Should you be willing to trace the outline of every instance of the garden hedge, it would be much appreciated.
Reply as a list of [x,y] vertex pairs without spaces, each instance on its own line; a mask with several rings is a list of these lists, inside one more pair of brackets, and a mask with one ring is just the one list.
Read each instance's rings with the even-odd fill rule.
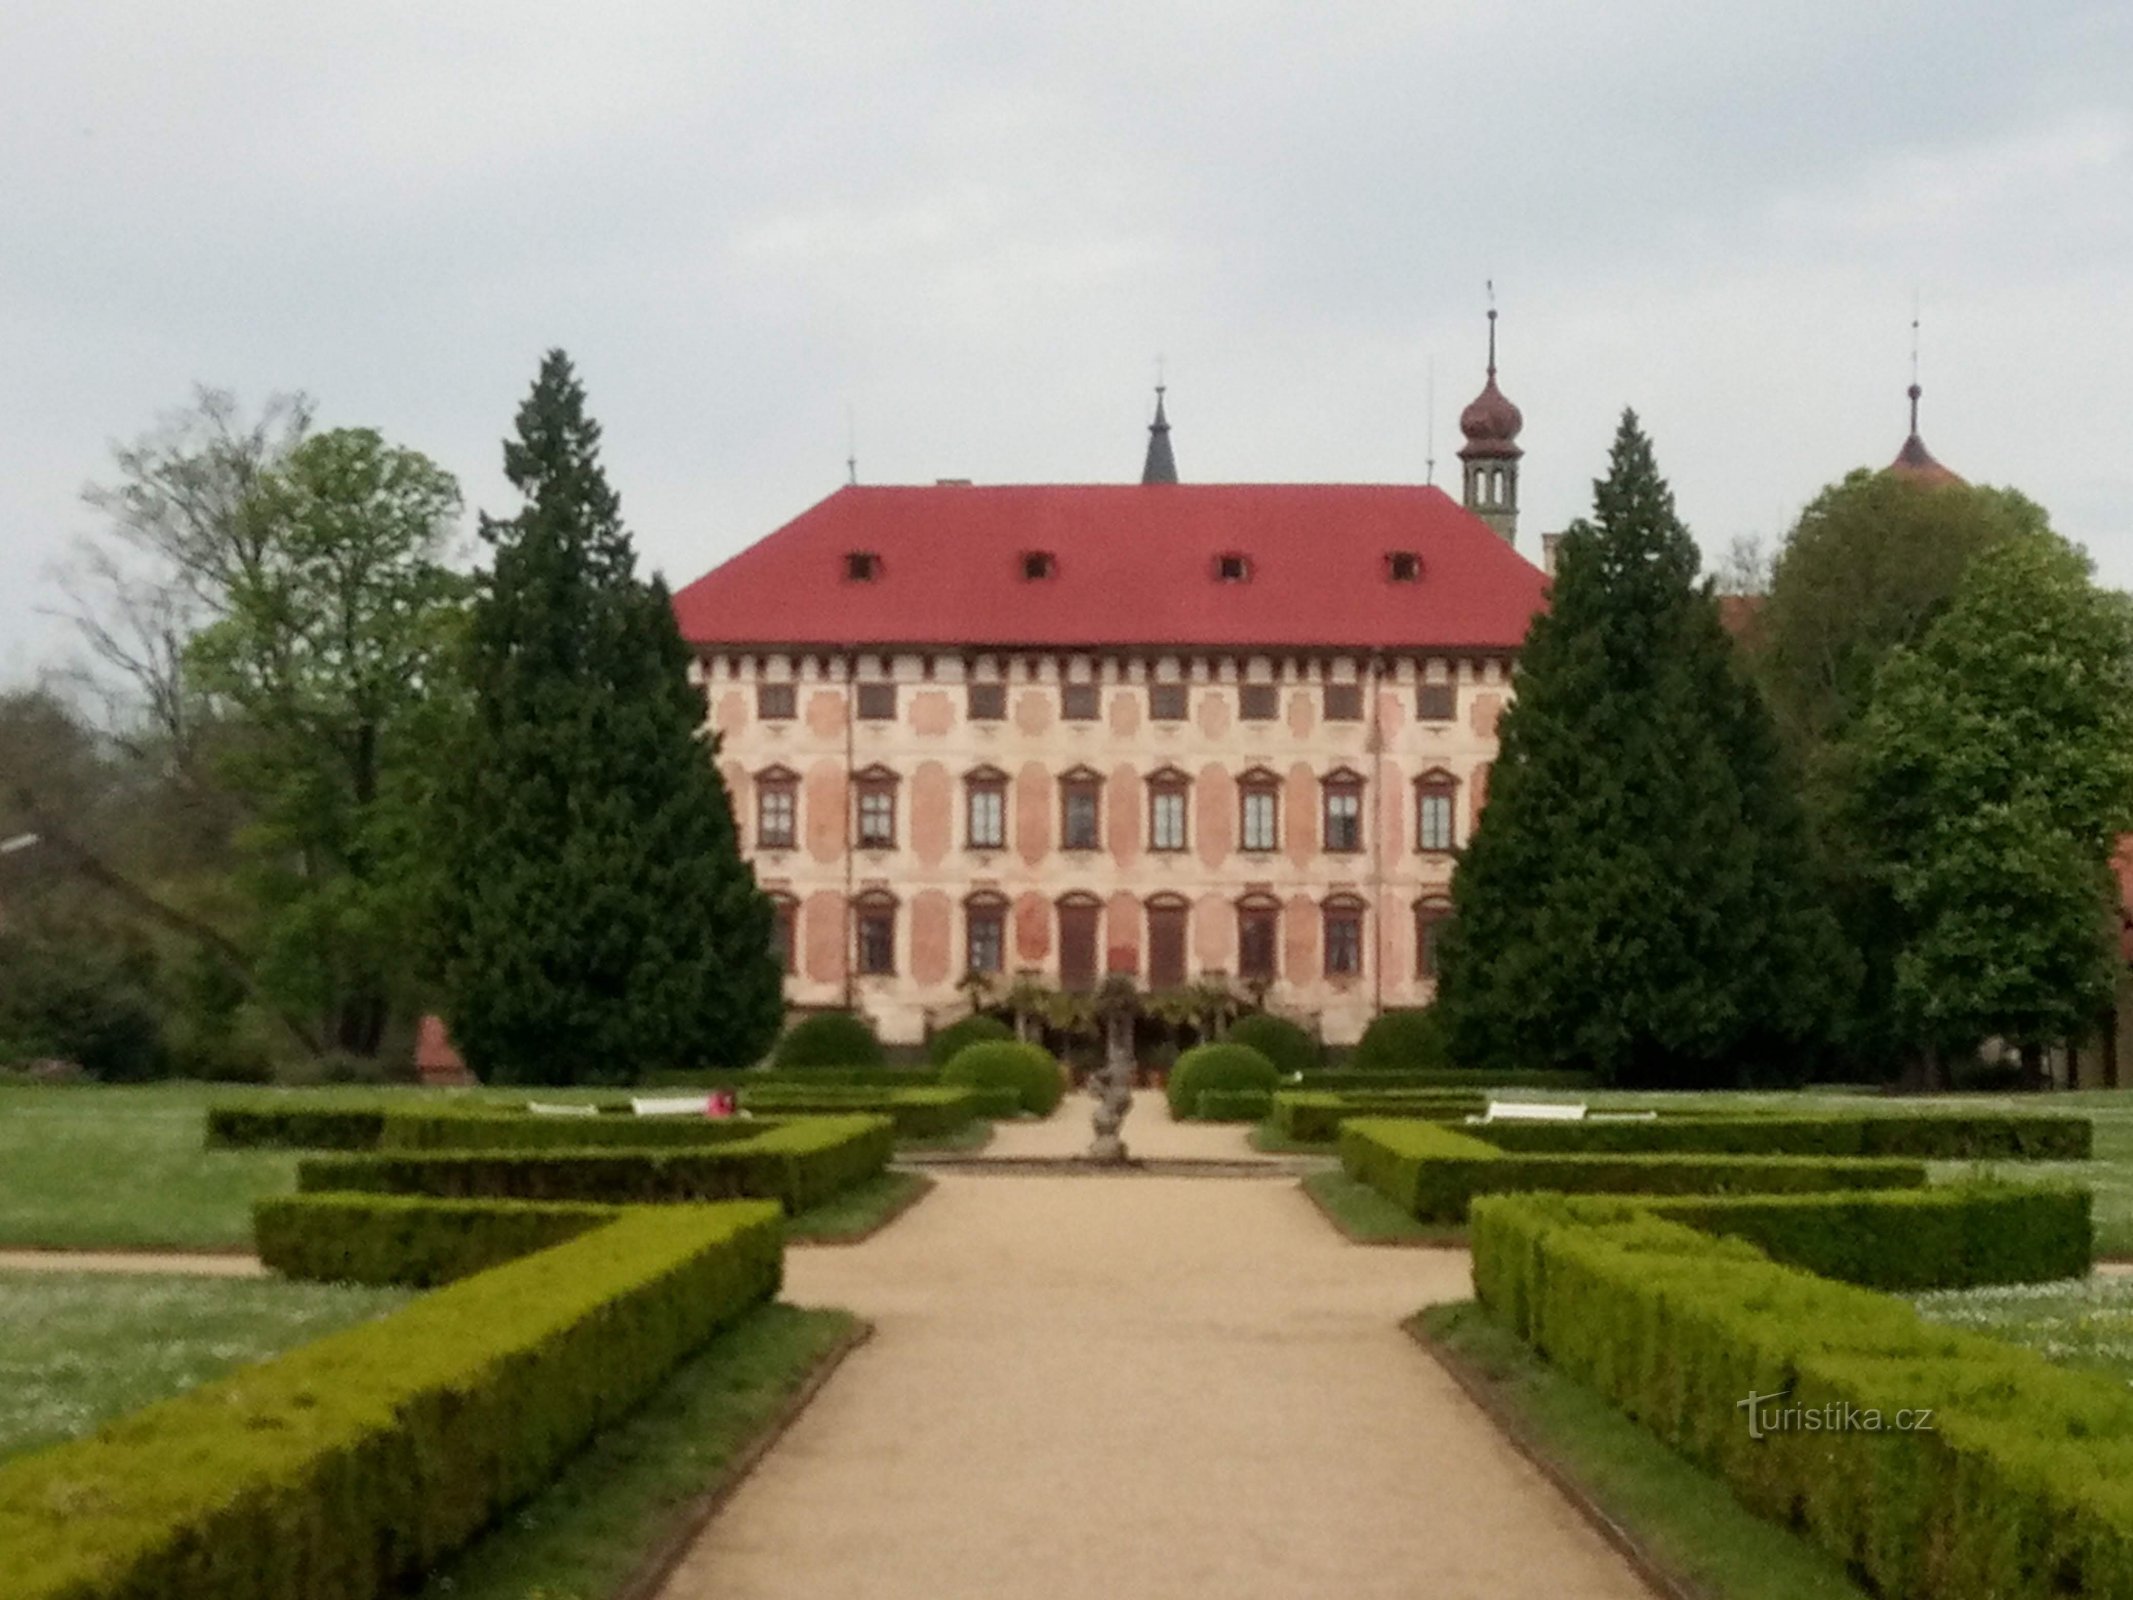
[[1264,1090],[1244,1089],[1211,1089],[1200,1092],[1196,1107],[1197,1120],[1219,1122],[1261,1122],[1267,1119],[1272,1097]]
[[984,1041],[964,1047],[942,1070],[943,1083],[958,1086],[1016,1089],[1021,1110],[1046,1118],[1057,1108],[1065,1094],[1066,1076],[1058,1060],[1038,1045],[1011,1041]]
[[997,1018],[976,1012],[951,1023],[933,1035],[926,1043],[927,1058],[934,1068],[942,1068],[964,1048],[974,1043],[1013,1041],[1017,1037],[1010,1026]]
[[392,1315],[348,1329],[119,1419],[87,1437],[0,1463],[0,1587],[14,1600],[372,1600],[423,1576],[547,1480],[594,1432],[624,1416],[721,1328],[777,1291],[782,1230],[772,1205],[635,1209],[588,1234],[425,1295]]
[[1598,1088],[1597,1080],[1589,1073],[1539,1070],[1496,1072],[1461,1069],[1410,1069],[1364,1070],[1344,1068],[1325,1070],[1309,1075],[1309,1087],[1314,1090],[1336,1091],[1359,1090],[1455,1090],[1509,1092],[1518,1091],[1588,1091]]
[[1255,1012],[1239,1018],[1228,1028],[1226,1042],[1252,1047],[1266,1057],[1284,1078],[1315,1073],[1323,1064],[1323,1046],[1313,1034],[1289,1019],[1268,1012]]
[[254,1233],[261,1261],[285,1277],[314,1281],[435,1287],[549,1247],[618,1218],[621,1208],[593,1203],[431,1199],[379,1194],[307,1194],[260,1199],[253,1206]]
[[878,1114],[889,1118],[899,1139],[937,1138],[961,1131],[982,1114],[982,1102],[972,1089],[954,1086],[889,1089],[842,1085],[806,1087],[780,1085],[766,1088],[744,1087],[739,1094],[742,1109],[779,1116]]
[[752,1119],[693,1116],[620,1116],[550,1117],[503,1108],[462,1113],[390,1112],[384,1118],[375,1148],[379,1152],[430,1150],[541,1150],[607,1148],[693,1148],[729,1144],[760,1136],[772,1124]]
[[[1480,1201],[1472,1223],[1474,1278],[1483,1305],[1564,1373],[1594,1388],[1673,1449],[1726,1480],[1744,1505],[1817,1541],[1876,1594],[1944,1600],[2040,1600],[2133,1594],[2133,1394],[2115,1378],[2055,1367],[2036,1354],[2001,1341],[1926,1323],[1903,1300],[1776,1264],[1744,1239],[1713,1237],[1640,1208],[1600,1209],[1570,1197],[1541,1195]],[[1783,1407],[1794,1417],[1849,1418],[1847,1427],[1772,1426],[1770,1411]],[[1743,1403],[1751,1395],[1774,1397],[1752,1431]],[[1930,1411],[1929,1428],[1898,1429],[1899,1414]]]
[[794,1023],[777,1041],[771,1057],[774,1066],[791,1069],[862,1067],[881,1068],[886,1056],[873,1027],[863,1015],[844,1011],[826,1011],[807,1016]]
[[1407,1117],[1453,1122],[1484,1113],[1487,1101],[1464,1091],[1426,1090],[1379,1093],[1282,1090],[1271,1096],[1270,1116],[1281,1135],[1298,1142],[1329,1142],[1337,1137],[1341,1125],[1351,1117]]
[[2084,1160],[2090,1156],[2093,1130],[2088,1118],[2062,1115],[1952,1115],[1920,1113],[1695,1116],[1665,1115],[1647,1120],[1590,1119],[1560,1122],[1500,1122],[1477,1125],[1466,1131],[1501,1149],[1514,1152],[1672,1152],[1910,1157],[1927,1160]]
[[2084,1189],[1985,1184],[1952,1185],[1877,1193],[1694,1198],[1588,1203],[1594,1206],[1642,1205],[1655,1214],[1713,1234],[1747,1239],[1780,1263],[1864,1287],[1904,1293],[2084,1278],[2093,1267],[2092,1196]]
[[1440,1016],[1432,1007],[1386,1009],[1370,1021],[1349,1057],[1349,1066],[1357,1072],[1386,1071],[1450,1071],[1448,1046]]
[[1170,1071],[1165,1085],[1171,1117],[1182,1120],[1194,1117],[1204,1092],[1254,1090],[1270,1094],[1279,1083],[1279,1073],[1266,1056],[1248,1045],[1225,1042],[1199,1045],[1183,1053]]
[[1924,1186],[1926,1173],[1922,1162],[1880,1159],[1674,1154],[1622,1155],[1514,1154],[1438,1124],[1413,1120],[1350,1119],[1341,1129],[1339,1148],[1344,1170],[1423,1222],[1458,1222],[1466,1217],[1470,1200],[1478,1194],[1532,1190],[1653,1194],[1774,1193]]
[[464,1198],[590,1201],[608,1203],[656,1203],[753,1198],[779,1199],[791,1214],[803,1211],[884,1170],[894,1151],[894,1130],[885,1116],[812,1117],[758,1128],[753,1136],[701,1147],[529,1150],[443,1150],[312,1156],[297,1163],[297,1188],[304,1193],[356,1191]]

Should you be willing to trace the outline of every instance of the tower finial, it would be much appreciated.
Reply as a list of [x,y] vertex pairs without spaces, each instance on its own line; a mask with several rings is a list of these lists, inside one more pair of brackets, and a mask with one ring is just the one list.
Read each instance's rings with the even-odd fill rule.
[[1918,291],[1914,289],[1913,316],[1911,320],[1911,380],[1908,391],[1910,406],[1910,433],[1915,437],[1919,430],[1919,402],[1922,392],[1920,381],[1920,312]]
[[1170,429],[1165,410],[1166,385],[1163,381],[1162,359],[1159,355],[1154,419],[1149,428],[1149,437],[1142,478],[1142,484],[1176,484],[1179,479],[1169,435]]
[[1498,313],[1494,297],[1493,277],[1484,281],[1488,300],[1487,320],[1488,324],[1488,350],[1487,373],[1493,378],[1497,369],[1496,356],[1496,326]]
[[1426,360],[1426,484],[1433,486],[1435,467],[1434,355]]
[[856,486],[858,482],[856,467],[856,429],[855,408],[848,403],[847,410],[847,436],[848,452],[847,456],[848,484]]

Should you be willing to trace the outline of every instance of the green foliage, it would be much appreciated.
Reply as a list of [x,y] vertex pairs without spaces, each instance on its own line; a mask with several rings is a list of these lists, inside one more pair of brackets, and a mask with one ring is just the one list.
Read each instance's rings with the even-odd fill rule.
[[1206,1089],[1199,1094],[1195,1109],[1195,1117],[1200,1121],[1260,1123],[1268,1117],[1272,1096],[1267,1091],[1251,1089]]
[[984,1088],[1014,1088],[1022,1111],[1041,1117],[1049,1117],[1065,1095],[1066,1077],[1058,1061],[1039,1046],[1011,1041],[991,1041],[965,1046],[942,1070],[943,1083]]
[[777,1068],[883,1068],[885,1052],[870,1022],[862,1015],[844,1011],[823,1011],[800,1018],[778,1039],[771,1062]]
[[636,554],[598,460],[599,431],[566,357],[550,353],[505,450],[506,474],[527,502],[515,518],[482,524],[495,558],[469,623],[464,667],[473,703],[451,754],[434,829],[448,844],[437,907],[446,1020],[470,1067],[487,1081],[628,1083],[648,1072],[753,1063],[770,1044],[782,1015],[782,978],[771,952],[772,908],[740,853],[731,808],[665,585],[636,578]]
[[970,1044],[1014,1040],[1013,1029],[995,1017],[981,1013],[974,1013],[949,1025],[933,1035],[927,1045],[928,1060],[936,1067],[944,1067],[961,1050]]
[[980,1115],[982,1102],[972,1088],[950,1086],[885,1089],[863,1086],[826,1085],[743,1088],[741,1106],[749,1112],[781,1116],[872,1114],[889,1118],[899,1139],[935,1139],[962,1130]]
[[[710,1144],[680,1142],[604,1148],[506,1149],[453,1149],[308,1157],[298,1164],[297,1187],[303,1193],[363,1192],[425,1195],[443,1198],[555,1200],[650,1204],[744,1198],[775,1198],[795,1214],[883,1170],[893,1155],[894,1132],[886,1117],[815,1117],[755,1128],[748,1136]],[[699,1128],[718,1127],[716,1123],[683,1124]]]
[[1519,693],[1503,719],[1486,808],[1453,882],[1454,919],[1444,938],[1439,999],[1455,1060],[1476,1068],[1589,1068],[1610,1084],[1710,1086],[1787,1072],[1830,1034],[1846,958],[1813,879],[1805,827],[1766,708],[1739,669],[1707,586],[1697,586],[1698,553],[1633,415],[1625,414],[1590,520],[1576,523],[1561,542],[1549,610],[1536,618],[1520,660]]
[[[1491,1313],[1566,1375],[1588,1384],[1693,1462],[1724,1478],[1747,1508],[1796,1528],[1846,1562],[1874,1593],[1970,1599],[2133,1593],[2133,1499],[2118,1491],[2133,1438],[2133,1398],[2120,1381],[2061,1369],[2004,1342],[1927,1325],[1905,1301],[1775,1264],[1743,1239],[1715,1238],[1634,1208],[1624,1216],[1558,1196],[1520,1196],[1477,1205],[1472,1230],[1476,1293]],[[1749,1429],[1741,1401],[1757,1393],[1802,1413],[1843,1407],[1880,1413],[1882,1429]],[[1895,1432],[1899,1411],[1931,1410],[1929,1429]]]
[[1396,1117],[1453,1122],[1484,1113],[1487,1101],[1468,1092],[1424,1089],[1412,1091],[1359,1091],[1331,1092],[1283,1090],[1271,1096],[1270,1116],[1282,1136],[1295,1142],[1321,1142],[1335,1139],[1342,1124],[1352,1117]]
[[1453,1069],[1433,1070],[1327,1069],[1311,1076],[1309,1090],[1339,1092],[1363,1091],[1442,1090],[1534,1092],[1591,1090],[1599,1086],[1590,1072],[1559,1070],[1503,1070]]
[[67,1060],[105,1081],[133,1081],[160,1075],[168,1063],[158,1013],[152,994],[153,961],[131,941],[86,937],[86,930],[61,934],[0,927],[0,1067],[44,1059]]
[[206,1116],[206,1142],[208,1149],[293,1148],[297,1149],[370,1150],[378,1145],[387,1115],[384,1105],[320,1105],[278,1100],[259,1103],[226,1103],[209,1106]]
[[1450,1055],[1441,1013],[1435,1007],[1391,1009],[1380,1013],[1369,1022],[1348,1063],[1355,1071],[1440,1071],[1450,1067]]
[[1925,1167],[1916,1161],[1819,1157],[1682,1154],[1520,1154],[1504,1151],[1465,1131],[1422,1121],[1351,1119],[1340,1128],[1339,1145],[1343,1168],[1351,1177],[1371,1185],[1421,1221],[1462,1221],[1477,1195],[1528,1190],[1578,1193],[1697,1194],[1788,1193],[1923,1186]]
[[1476,1125],[1464,1131],[1501,1150],[1518,1153],[1622,1153],[1667,1152],[1758,1155],[1898,1156],[1924,1160],[2087,1160],[2092,1150],[2092,1127],[2087,1118],[2066,1116],[1943,1115],[1913,1114],[1699,1117],[1673,1114],[1648,1120],[1504,1121]]
[[0,1548],[7,1549],[9,1595],[34,1600],[156,1595],[162,1600],[370,1600],[429,1570],[542,1484],[597,1430],[624,1417],[715,1332],[776,1292],[783,1246],[772,1206],[635,1210],[588,1235],[456,1283],[378,1321],[339,1333],[137,1413],[95,1436],[0,1464]]
[[1197,1113],[1201,1095],[1209,1091],[1256,1090],[1270,1095],[1280,1083],[1280,1072],[1264,1054],[1248,1045],[1223,1042],[1199,1045],[1182,1054],[1168,1076],[1166,1090],[1172,1118],[1187,1120]]
[[1777,1261],[1821,1276],[1870,1288],[1907,1293],[1998,1284],[2055,1282],[2086,1277],[2092,1269],[2094,1249],[2090,1194],[2085,1190],[1965,1184],[1889,1193],[1642,1201],[1653,1214],[1717,1235],[1746,1239]]
[[1255,1049],[1273,1063],[1284,1078],[1314,1072],[1323,1065],[1323,1050],[1319,1040],[1308,1031],[1290,1020],[1267,1012],[1255,1012],[1242,1017],[1229,1026],[1226,1042]]
[[381,1195],[315,1194],[270,1198],[254,1204],[254,1227],[261,1261],[284,1277],[309,1281],[435,1287],[548,1248],[617,1219],[619,1207],[588,1203],[452,1200]]
[[445,564],[462,501],[453,476],[417,452],[390,446],[373,430],[349,429],[310,436],[260,474],[237,511],[248,537],[245,558],[224,574],[216,619],[187,645],[184,665],[194,687],[236,730],[217,747],[217,778],[247,809],[237,882],[256,911],[257,977],[268,997],[290,1013],[312,1018],[321,1044],[363,1056],[379,1050],[392,1019],[413,1009],[419,931],[430,889],[421,814],[455,689],[448,662],[468,583]]
[[2133,600],[2093,586],[2086,557],[2054,536],[2040,534],[1999,544],[1973,560],[1953,601],[1917,647],[1892,653],[1846,751],[1854,781],[1849,817],[1868,880],[1885,896],[1894,951],[1891,1009],[1901,1036],[1940,1056],[1965,1054],[1991,1035],[2025,1045],[2082,1035],[2111,1004],[2121,962],[2115,936],[2116,885],[2109,866],[2115,838],[2133,824]]

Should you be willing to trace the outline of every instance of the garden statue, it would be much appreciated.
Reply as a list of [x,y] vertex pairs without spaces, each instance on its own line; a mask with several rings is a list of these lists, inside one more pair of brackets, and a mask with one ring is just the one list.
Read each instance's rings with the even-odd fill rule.
[[1097,1104],[1091,1121],[1095,1135],[1086,1159],[1101,1164],[1122,1164],[1129,1158],[1119,1130],[1130,1109],[1135,1074],[1134,1027],[1138,1006],[1131,978],[1117,972],[1106,978],[1096,998],[1096,1009],[1102,1024],[1105,1047],[1104,1062],[1089,1082]]

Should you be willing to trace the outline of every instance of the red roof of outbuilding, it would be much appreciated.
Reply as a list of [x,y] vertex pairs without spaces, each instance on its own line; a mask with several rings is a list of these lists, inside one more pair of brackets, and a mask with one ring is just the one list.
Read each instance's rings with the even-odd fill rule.
[[[674,602],[683,636],[695,644],[737,646],[1270,647],[1516,649],[1544,598],[1545,576],[1475,517],[1434,487],[1355,485],[1202,485],[845,487],[679,592]],[[880,558],[873,581],[847,578],[846,557],[858,551]],[[1394,581],[1390,556],[1406,551],[1421,557],[1417,581]],[[1221,581],[1217,561],[1226,554],[1245,558],[1246,581]],[[1051,555],[1053,576],[1025,578],[1025,554]]]

